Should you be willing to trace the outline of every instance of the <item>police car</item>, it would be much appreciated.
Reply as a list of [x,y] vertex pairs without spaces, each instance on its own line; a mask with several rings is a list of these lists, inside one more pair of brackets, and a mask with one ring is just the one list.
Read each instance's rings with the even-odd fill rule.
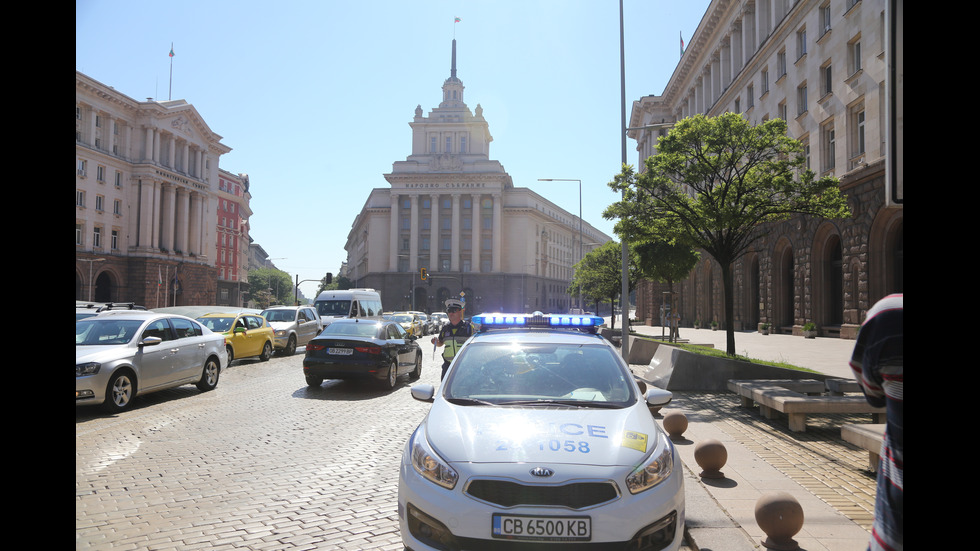
[[524,315],[489,314],[473,317],[480,330],[458,352],[438,393],[432,385],[419,384],[410,390],[416,399],[433,402],[428,415],[407,441],[400,468],[398,512],[403,544],[412,550],[513,549],[584,545],[592,549],[675,550],[682,544],[685,513],[683,477],[680,456],[647,407],[668,404],[672,393],[654,388],[644,394],[617,350],[596,333],[601,317],[533,314]]

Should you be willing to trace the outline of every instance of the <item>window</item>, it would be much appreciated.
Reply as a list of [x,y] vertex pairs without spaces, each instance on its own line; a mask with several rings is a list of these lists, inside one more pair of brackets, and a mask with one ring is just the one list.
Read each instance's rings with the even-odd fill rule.
[[83,245],[83,229],[82,224],[76,223],[76,232],[75,230],[76,238],[76,246],[80,246]]
[[435,137],[431,137],[430,142],[430,153],[436,153],[437,147],[437,138]]
[[797,31],[797,60],[798,60],[806,56],[807,52],[806,33],[805,27]]
[[87,161],[83,160],[77,160],[77,176],[86,177]]
[[760,78],[760,84],[761,88],[760,91],[762,95],[764,95],[769,92],[769,74],[768,69],[764,69],[761,73]]
[[821,85],[820,83],[822,97],[833,93],[832,66],[829,61],[820,69]]
[[788,110],[787,105],[785,100],[778,104],[777,110],[778,112],[778,117],[784,121],[788,120]]
[[76,189],[76,207],[85,208],[85,191]]
[[116,198],[113,202],[113,214],[116,215],[121,215],[121,204],[122,204],[121,200],[117,199]]
[[467,216],[462,218],[462,226],[464,230],[471,230],[472,228],[472,221],[471,217]]
[[428,237],[424,237],[422,238],[421,239],[421,244],[420,246],[422,251],[429,251],[430,249],[430,241]]
[[835,168],[836,148],[836,140],[834,124],[832,118],[830,121],[821,126],[821,132],[822,149],[821,160],[821,168],[824,172],[833,170]]
[[445,153],[451,153],[452,151],[452,138],[450,137],[446,137],[445,140]]
[[120,188],[121,188],[122,184],[122,173],[117,171],[115,173],[114,179],[114,183],[115,187]]
[[102,238],[102,227],[95,227],[93,231],[93,248],[102,248],[101,236]]
[[734,108],[734,112],[739,113],[741,112],[741,101],[740,97],[735,99]]
[[849,69],[849,73],[853,75],[861,71],[863,67],[861,53],[861,44],[860,37],[857,37],[848,44]]
[[849,169],[853,169],[865,161],[866,142],[866,130],[865,109],[863,99],[850,108],[848,115],[849,119],[848,124],[849,157],[850,157]]
[[466,137],[461,135],[460,140],[460,144],[459,153],[466,153],[467,151],[466,147],[467,143]]
[[805,82],[799,86],[797,90],[798,111],[797,115],[801,115],[807,112],[808,110],[807,84]]
[[483,230],[492,230],[493,226],[492,221],[492,217],[488,216],[484,216],[482,219],[483,222],[482,227]]
[[787,75],[787,66],[786,53],[784,49],[777,54],[777,78]]
[[750,109],[754,107],[754,84],[749,84],[747,88],[746,97],[747,95],[747,108]]
[[111,240],[110,244],[112,250],[119,250],[119,230],[113,229],[111,232]]
[[104,209],[104,196],[100,195],[96,195],[95,206],[95,210],[101,213]]
[[831,31],[831,15],[829,2],[819,8],[819,18],[821,30],[824,34]]

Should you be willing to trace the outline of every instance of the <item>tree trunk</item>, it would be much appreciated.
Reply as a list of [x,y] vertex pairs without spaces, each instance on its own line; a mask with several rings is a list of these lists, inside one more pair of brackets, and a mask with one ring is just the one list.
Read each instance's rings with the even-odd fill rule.
[[724,293],[724,302],[726,337],[726,353],[730,356],[735,356],[734,316],[734,304],[733,281],[732,267],[731,263],[718,263],[721,265]]

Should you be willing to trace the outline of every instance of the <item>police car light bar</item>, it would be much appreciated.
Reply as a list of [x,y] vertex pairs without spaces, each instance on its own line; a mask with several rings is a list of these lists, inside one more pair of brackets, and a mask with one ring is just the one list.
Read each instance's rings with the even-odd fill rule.
[[513,314],[495,313],[477,315],[472,318],[472,323],[480,325],[481,330],[497,328],[516,328],[520,327],[531,328],[555,328],[595,330],[605,322],[602,317],[589,315],[529,314]]

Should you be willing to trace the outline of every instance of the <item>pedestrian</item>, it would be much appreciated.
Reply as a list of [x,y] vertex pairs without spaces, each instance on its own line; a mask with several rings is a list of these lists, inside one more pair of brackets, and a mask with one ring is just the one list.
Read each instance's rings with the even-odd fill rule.
[[868,549],[874,551],[901,551],[903,547],[903,523],[904,517],[903,494],[903,423],[903,294],[894,294],[884,298],[873,306],[859,332],[850,364],[856,378],[860,384],[867,400],[873,406],[886,408],[886,426],[879,459],[874,520]]
[[445,377],[447,369],[461,346],[472,334],[472,326],[467,322],[463,320],[464,304],[461,300],[451,298],[445,301],[446,312],[450,322],[443,326],[437,336],[430,341],[437,346],[444,346],[442,355],[444,360],[442,368],[441,379]]
[[681,318],[680,315],[679,310],[671,308],[669,316],[670,332],[670,342],[676,342],[679,338],[679,323]]

